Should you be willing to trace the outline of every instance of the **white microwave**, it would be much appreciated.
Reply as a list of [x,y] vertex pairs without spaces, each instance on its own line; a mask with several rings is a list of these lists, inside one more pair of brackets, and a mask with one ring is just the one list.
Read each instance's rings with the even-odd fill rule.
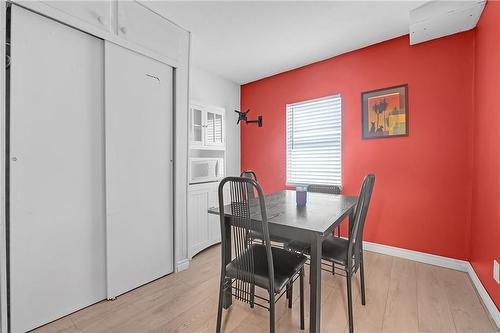
[[224,160],[221,158],[197,158],[193,157],[189,159],[189,183],[191,184],[220,181],[224,176]]

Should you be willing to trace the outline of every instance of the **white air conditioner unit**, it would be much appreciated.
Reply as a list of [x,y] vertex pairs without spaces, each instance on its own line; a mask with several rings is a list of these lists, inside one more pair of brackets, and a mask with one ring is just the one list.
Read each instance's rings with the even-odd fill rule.
[[434,1],[426,3],[410,12],[410,44],[412,45],[453,34],[473,29],[476,25],[486,4],[486,0],[477,0],[475,1]]

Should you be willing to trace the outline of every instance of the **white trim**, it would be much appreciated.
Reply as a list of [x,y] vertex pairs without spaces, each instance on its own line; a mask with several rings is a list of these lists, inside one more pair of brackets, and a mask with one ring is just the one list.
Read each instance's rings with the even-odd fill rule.
[[477,275],[471,264],[467,261],[467,272],[480,297],[482,300],[486,308],[490,314],[498,329],[500,329],[500,314],[499,310],[484,287]]
[[470,262],[421,252],[384,245],[365,241],[363,241],[363,246],[364,250],[383,254],[437,266],[464,272],[468,274],[484,305],[498,328],[500,329],[500,312],[479,279]]
[[0,114],[0,174],[2,175],[0,178],[0,332],[7,333],[8,329],[7,302],[7,264],[6,226],[5,203],[5,167],[6,163],[5,138],[6,117],[5,106],[6,91],[5,82],[5,61],[6,23],[6,1],[0,1],[0,22],[2,23],[0,27]]
[[306,100],[286,104],[286,107],[292,107],[294,106],[303,104],[305,102],[321,102],[321,101],[329,99],[338,97],[341,98],[341,94],[340,93],[336,93],[338,94],[329,95],[317,98]]
[[379,253],[393,256],[407,259],[419,262],[447,268],[456,270],[464,272],[467,272],[467,265],[469,264],[467,261],[450,258],[416,251],[395,247],[374,243],[363,241],[363,248],[366,250]]
[[[303,184],[308,185],[320,185],[324,184],[342,186],[342,158],[343,154],[342,143],[343,123],[342,96],[339,92],[338,94],[326,96],[314,99],[299,101],[294,103],[286,104],[285,108],[286,118],[285,116],[286,165],[286,186],[293,187]],[[339,134],[332,134],[334,143],[331,145],[318,147],[314,146],[309,146],[310,142],[305,146],[302,146],[298,152],[294,145],[296,130],[301,131],[295,127],[295,117],[300,117],[307,108],[310,111],[318,107],[318,104],[323,105],[317,109],[318,113],[312,121],[317,123],[319,117],[340,117],[340,124],[337,124],[335,119],[333,126],[339,130]],[[339,161],[338,167],[334,165],[332,170],[316,170],[313,177],[304,177],[304,169],[307,165],[302,164],[305,153],[314,155],[317,159],[316,163],[333,158]],[[314,125],[310,130],[309,135],[317,135],[318,128]],[[338,177],[338,182],[335,180],[328,181],[324,178]],[[297,159],[302,161],[297,166]],[[319,129],[320,133],[325,129]],[[330,111],[334,115],[329,115]]]
[[176,263],[175,272],[176,273],[180,272],[189,268],[191,259],[184,259],[182,260],[181,260]]

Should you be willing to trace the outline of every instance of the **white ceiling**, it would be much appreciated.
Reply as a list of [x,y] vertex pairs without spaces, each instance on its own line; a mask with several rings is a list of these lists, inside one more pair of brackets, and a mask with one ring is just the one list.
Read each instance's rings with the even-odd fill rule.
[[299,2],[280,1],[276,2],[221,2],[205,1],[195,2],[165,1],[154,5],[168,18],[192,33],[191,52],[192,64],[240,84],[246,83],[321,60],[409,33],[409,12],[426,1],[396,1],[328,2],[305,1]]

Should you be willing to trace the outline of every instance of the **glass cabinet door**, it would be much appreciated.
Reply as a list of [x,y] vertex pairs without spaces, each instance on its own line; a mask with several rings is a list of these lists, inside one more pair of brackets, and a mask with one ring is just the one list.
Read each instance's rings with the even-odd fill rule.
[[199,108],[195,107],[191,107],[190,111],[190,140],[192,145],[202,145],[203,143],[203,111]]
[[215,132],[214,127],[215,129],[214,113],[210,112],[207,111],[206,116],[206,145],[213,145],[214,143],[214,134]]
[[215,126],[214,133],[214,143],[217,144],[222,144],[224,143],[223,138],[223,119],[221,114],[215,114],[215,121],[214,128]]
[[223,120],[223,116],[221,113],[213,111],[206,111],[206,139],[205,144],[213,146],[216,145],[224,145]]

